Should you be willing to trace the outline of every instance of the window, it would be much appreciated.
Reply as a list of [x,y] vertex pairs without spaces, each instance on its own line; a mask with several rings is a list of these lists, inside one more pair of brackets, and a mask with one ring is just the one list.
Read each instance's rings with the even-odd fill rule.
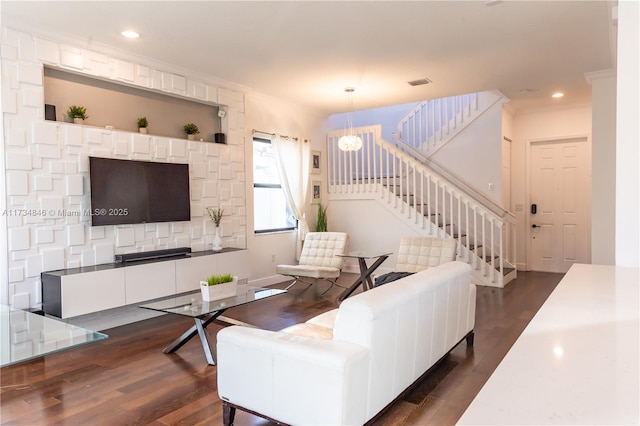
[[262,233],[289,230],[297,229],[297,221],[289,207],[280,180],[278,169],[278,160],[270,140],[254,138],[253,143],[254,209],[254,233]]

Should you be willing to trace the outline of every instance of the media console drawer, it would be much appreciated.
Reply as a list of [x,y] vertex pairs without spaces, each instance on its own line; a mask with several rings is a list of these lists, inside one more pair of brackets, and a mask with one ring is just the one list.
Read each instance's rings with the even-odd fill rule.
[[114,308],[198,289],[200,281],[213,274],[230,273],[241,278],[248,278],[248,250],[227,248],[220,252],[197,252],[174,258],[164,258],[151,261],[132,262],[127,264],[117,263],[41,273],[42,289],[42,308],[45,314],[61,318],[68,318]]

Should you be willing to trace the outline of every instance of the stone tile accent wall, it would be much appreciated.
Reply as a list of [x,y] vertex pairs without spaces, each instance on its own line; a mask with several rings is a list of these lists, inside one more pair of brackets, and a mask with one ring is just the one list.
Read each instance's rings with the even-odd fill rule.
[[[221,206],[225,213],[222,223],[223,246],[246,248],[244,130],[244,94],[186,75],[181,75],[123,58],[79,48],[3,27],[2,56],[2,92],[6,179],[7,228],[9,300],[16,308],[35,307],[41,303],[40,272],[113,262],[115,254],[188,246],[195,252],[210,248],[214,233],[214,223],[206,216],[205,206]],[[228,111],[221,128],[227,135],[227,145],[177,139],[44,120],[44,94],[43,81],[44,65],[128,85],[222,106]],[[88,156],[182,163],[190,164],[191,205],[192,217],[190,222],[90,227],[90,217],[81,213],[90,208],[88,166]]]

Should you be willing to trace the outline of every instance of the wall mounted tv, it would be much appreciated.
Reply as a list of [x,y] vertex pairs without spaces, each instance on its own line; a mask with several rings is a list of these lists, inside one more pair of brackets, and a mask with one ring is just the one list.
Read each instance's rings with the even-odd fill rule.
[[91,226],[183,221],[190,221],[189,164],[182,164],[89,157],[89,168],[91,203]]

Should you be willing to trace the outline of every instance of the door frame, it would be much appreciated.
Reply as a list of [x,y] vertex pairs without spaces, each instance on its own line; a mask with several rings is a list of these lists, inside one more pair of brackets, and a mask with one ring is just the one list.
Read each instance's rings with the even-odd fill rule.
[[[539,138],[527,140],[525,147],[526,164],[525,165],[525,197],[526,203],[524,215],[525,219],[525,229],[523,237],[525,240],[525,249],[526,253],[525,258],[525,270],[529,272],[531,263],[531,240],[530,236],[531,222],[530,207],[532,202],[531,197],[531,188],[532,158],[531,151],[534,144],[573,142],[583,142],[587,144],[587,158],[589,182],[588,182],[590,190],[589,195],[591,201],[592,175],[592,142],[590,134],[579,134],[563,137],[555,137]],[[589,212],[586,224],[587,229],[585,231],[589,233],[587,253],[589,264],[591,261],[591,210]],[[587,204],[591,209],[591,202]]]

